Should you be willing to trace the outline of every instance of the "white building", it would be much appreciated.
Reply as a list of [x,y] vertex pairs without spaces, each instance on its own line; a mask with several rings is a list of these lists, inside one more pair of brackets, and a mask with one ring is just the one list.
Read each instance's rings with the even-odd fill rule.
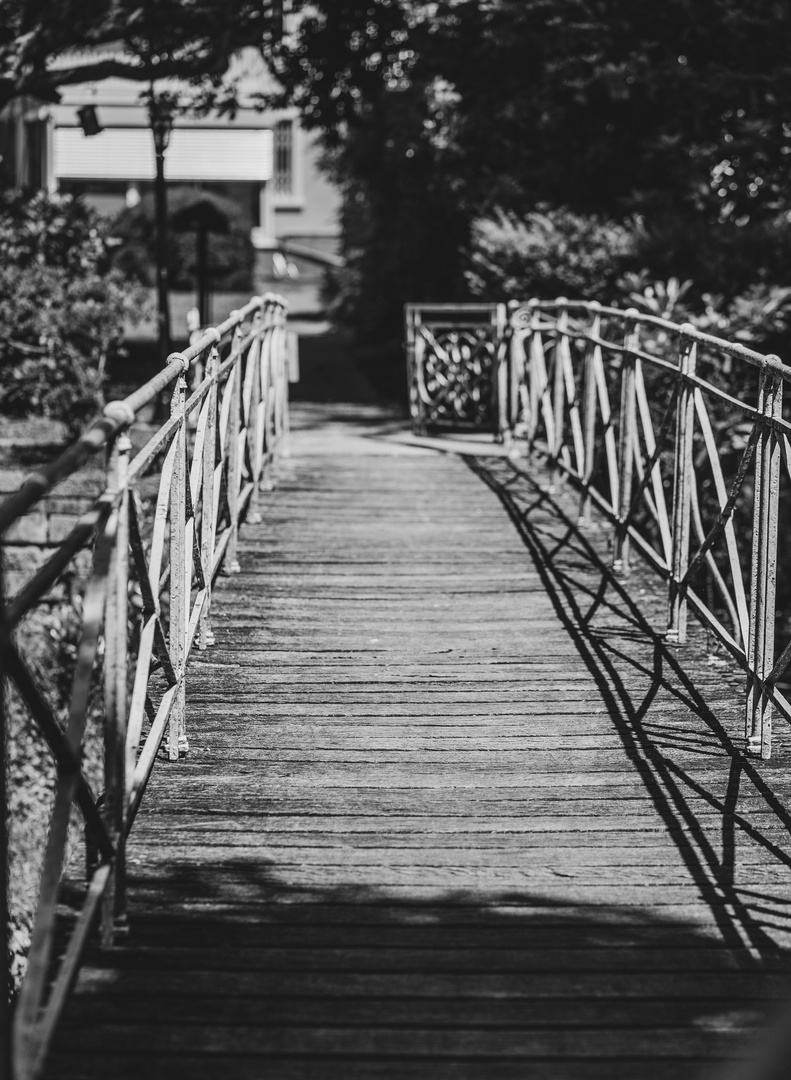
[[[276,243],[293,243],[302,251],[330,254],[337,249],[339,195],[318,169],[319,149],[315,139],[300,128],[295,111],[259,112],[253,105],[253,95],[272,83],[261,57],[252,49],[235,59],[230,76],[240,78],[240,107],[234,117],[178,115],[165,159],[168,184],[192,184],[232,198],[247,209],[253,225],[252,241],[259,250],[272,250]],[[147,84],[115,78],[104,81],[61,87],[59,104],[47,104],[25,98],[13,101],[0,120],[0,172],[5,186],[41,188],[79,195],[108,216],[138,202],[142,193],[153,186],[155,160],[147,110],[140,97]],[[101,131],[86,135],[78,111],[92,106]],[[173,80],[162,80],[155,89],[177,93],[185,88]],[[61,63],[71,65],[75,56],[69,55]]]

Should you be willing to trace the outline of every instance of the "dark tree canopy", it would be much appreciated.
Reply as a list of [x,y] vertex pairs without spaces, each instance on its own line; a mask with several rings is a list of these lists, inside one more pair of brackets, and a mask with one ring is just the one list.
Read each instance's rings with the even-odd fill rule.
[[175,76],[195,83],[209,104],[221,88],[233,53],[250,46],[269,52],[281,29],[283,4],[277,0],[0,0],[0,103],[24,92],[47,99],[56,98],[58,86],[117,77],[144,82]]
[[[119,75],[141,80],[177,75],[196,86],[192,104],[233,108],[234,91],[228,84],[228,59],[240,48],[253,45],[264,55],[283,87],[278,94],[261,88],[260,105],[297,105],[304,125],[321,133],[332,174],[344,193],[344,244],[361,301],[357,313],[379,326],[386,310],[392,327],[402,299],[459,297],[463,282],[461,260],[475,220],[503,212],[521,217],[546,206],[623,222],[639,219],[648,231],[674,233],[673,245],[660,238],[651,257],[670,274],[687,272],[675,257],[679,246],[700,246],[701,233],[718,229],[735,251],[748,229],[771,228],[791,211],[788,200],[791,140],[791,5],[785,0],[445,0],[189,0],[0,0],[0,73],[5,96],[28,91],[48,96],[61,84]],[[282,9],[302,13],[283,38],[280,31]],[[89,50],[66,66],[80,46]]]
[[405,0],[373,0],[348,3],[318,0],[302,25],[299,46],[280,56],[280,74],[308,124],[323,129],[334,142],[377,117],[383,95],[416,95],[423,97],[424,122],[407,134],[414,140],[436,141],[438,133],[465,164],[461,184],[475,202],[551,201],[594,212],[620,213],[681,207],[726,218],[775,213],[785,208],[791,142],[791,6],[782,0],[525,0],[440,0],[431,4]]

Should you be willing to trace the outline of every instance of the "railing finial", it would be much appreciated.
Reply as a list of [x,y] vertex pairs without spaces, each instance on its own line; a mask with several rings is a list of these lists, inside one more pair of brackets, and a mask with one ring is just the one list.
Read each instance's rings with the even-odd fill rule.
[[124,400],[115,400],[108,403],[103,410],[103,415],[109,419],[125,428],[130,426],[134,423],[135,417],[135,412]]
[[172,352],[167,359],[167,365],[177,361],[182,362],[184,374],[189,370],[191,361],[181,352]]

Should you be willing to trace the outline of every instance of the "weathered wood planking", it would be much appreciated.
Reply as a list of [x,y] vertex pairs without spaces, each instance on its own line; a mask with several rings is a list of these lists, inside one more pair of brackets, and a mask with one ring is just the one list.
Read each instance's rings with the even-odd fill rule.
[[740,686],[698,633],[683,654],[683,670],[650,631],[663,617],[662,593],[648,576],[634,575],[634,606],[593,561],[606,554],[606,533],[577,533],[571,496],[549,497],[502,460],[486,459],[481,479],[458,457],[419,452],[372,438],[373,419],[357,441],[349,418],[322,431],[315,409],[259,525],[245,528],[240,576],[226,580],[215,599],[217,646],[193,660],[189,713],[191,751],[187,761],[156,770],[129,847],[131,937],[109,953],[91,955],[68,1009],[47,1074],[53,1078],[255,1078],[607,1080],[718,1077],[729,1058],[750,1053],[751,1033],[789,992],[783,951],[791,938],[789,775],[782,736],[772,764],[742,762],[734,752]]

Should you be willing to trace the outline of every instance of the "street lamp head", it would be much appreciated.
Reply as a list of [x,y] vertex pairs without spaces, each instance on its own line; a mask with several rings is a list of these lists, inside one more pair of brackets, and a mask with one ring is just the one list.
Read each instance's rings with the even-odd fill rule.
[[154,140],[155,152],[158,157],[163,156],[168,146],[173,125],[173,105],[166,95],[154,96],[152,95],[149,100],[149,118]]

